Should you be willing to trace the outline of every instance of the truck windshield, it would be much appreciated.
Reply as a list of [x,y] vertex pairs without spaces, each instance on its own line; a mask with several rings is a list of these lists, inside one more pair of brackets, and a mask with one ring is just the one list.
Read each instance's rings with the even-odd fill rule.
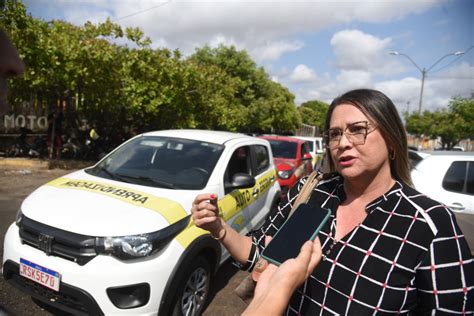
[[141,136],[126,143],[119,148],[94,167],[86,170],[87,173],[100,177],[125,182],[148,186],[172,189],[198,190],[205,187],[214,168],[225,146],[212,143],[186,139],[156,136]]

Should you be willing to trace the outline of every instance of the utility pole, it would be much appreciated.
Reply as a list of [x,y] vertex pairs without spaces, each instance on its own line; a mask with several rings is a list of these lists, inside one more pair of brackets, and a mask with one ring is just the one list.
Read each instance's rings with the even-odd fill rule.
[[389,53],[390,55],[403,56],[407,58],[421,73],[421,86],[419,102],[418,113],[421,114],[423,98],[424,88],[424,83],[428,72],[433,69],[433,67],[443,60],[445,58],[449,56],[460,56],[466,53],[464,52],[466,51],[460,51],[449,53],[445,55],[440,58],[428,68],[422,68],[408,55],[397,51],[393,51]]

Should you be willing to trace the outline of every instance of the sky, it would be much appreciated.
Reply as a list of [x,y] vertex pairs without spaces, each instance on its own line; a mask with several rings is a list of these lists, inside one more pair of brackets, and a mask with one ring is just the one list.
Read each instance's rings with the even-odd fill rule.
[[[246,49],[253,60],[269,74],[270,78],[286,87],[294,94],[297,105],[310,100],[320,100],[328,102],[346,91],[357,88],[370,88],[380,90],[392,99],[400,113],[419,111],[423,68],[426,73],[421,109],[431,111],[447,107],[452,97],[469,97],[474,91],[474,0],[373,0],[369,1],[331,0],[310,1],[224,0],[203,1],[193,0],[25,0],[28,11],[35,17],[45,20],[60,19],[82,26],[87,20],[96,23],[108,18],[123,26],[140,27],[152,41],[153,48],[179,49],[186,57],[202,46],[234,45],[238,49]],[[395,51],[400,54],[394,55],[389,53]]]

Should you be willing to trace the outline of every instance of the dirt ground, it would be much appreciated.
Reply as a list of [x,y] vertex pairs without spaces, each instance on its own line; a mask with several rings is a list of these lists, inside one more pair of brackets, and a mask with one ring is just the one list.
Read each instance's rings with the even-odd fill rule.
[[[48,170],[44,168],[36,168],[32,165],[26,165],[21,168],[2,165],[0,163],[0,252],[3,258],[3,240],[7,229],[14,220],[17,211],[23,199],[35,189],[41,185],[55,178],[63,175],[73,170],[57,169]],[[214,315],[240,315],[245,308],[245,304],[240,298],[235,295],[234,290],[245,276],[244,272],[238,270],[228,262],[221,267],[213,281],[210,302],[203,315],[207,316]],[[36,315],[41,316],[50,314],[37,306],[31,301],[30,297],[8,284],[0,276],[0,316],[9,315]]]

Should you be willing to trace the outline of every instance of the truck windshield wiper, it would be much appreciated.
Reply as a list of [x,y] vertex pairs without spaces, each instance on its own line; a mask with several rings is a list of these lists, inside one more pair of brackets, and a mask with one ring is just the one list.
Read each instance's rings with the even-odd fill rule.
[[144,176],[133,175],[125,174],[115,174],[118,176],[122,178],[127,178],[140,180],[145,182],[153,184],[159,187],[167,188],[172,189],[176,189],[175,185],[174,184],[158,180],[150,177]]

